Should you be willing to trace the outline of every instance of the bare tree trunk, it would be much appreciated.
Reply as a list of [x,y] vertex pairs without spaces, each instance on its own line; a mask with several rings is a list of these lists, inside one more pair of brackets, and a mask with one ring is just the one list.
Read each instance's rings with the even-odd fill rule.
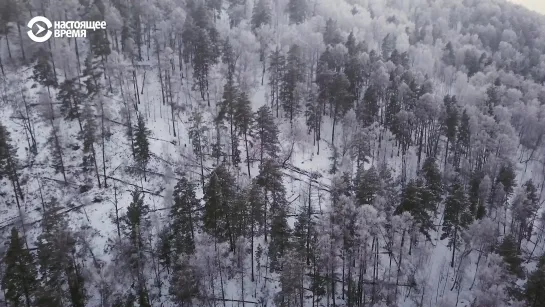
[[107,180],[106,167],[105,148],[105,137],[104,122],[104,118],[105,114],[104,113],[104,106],[103,99],[98,99],[100,100],[101,114],[101,129],[102,149],[103,168],[104,182],[104,187],[107,188]]
[[24,50],[22,34],[21,31],[20,23],[17,19],[17,25],[20,42],[20,50],[21,48],[22,58],[23,62],[26,62],[26,58]]

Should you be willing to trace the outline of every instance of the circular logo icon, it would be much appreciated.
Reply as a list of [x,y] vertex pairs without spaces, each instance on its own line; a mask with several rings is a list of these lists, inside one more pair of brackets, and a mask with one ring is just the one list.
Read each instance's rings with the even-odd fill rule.
[[[44,42],[48,40],[52,35],[52,30],[48,30],[53,26],[50,20],[45,17],[41,16],[36,16],[29,21],[27,25],[30,29],[27,33],[30,39],[36,42]],[[37,29],[36,33],[33,31],[33,27],[36,23]],[[41,25],[38,23],[44,23],[47,28],[47,30]],[[42,33],[46,30],[45,34],[38,36],[37,35]]]

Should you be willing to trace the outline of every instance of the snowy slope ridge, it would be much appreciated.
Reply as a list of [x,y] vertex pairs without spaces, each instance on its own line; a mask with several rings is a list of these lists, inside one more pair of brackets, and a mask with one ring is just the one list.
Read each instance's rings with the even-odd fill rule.
[[[503,1],[345,0],[69,0],[33,1],[9,0],[0,3],[0,235],[5,244],[0,250],[0,299],[7,306],[141,307],[194,306],[480,306],[545,306],[545,143],[545,17]],[[54,20],[106,20],[108,29],[88,33],[87,38],[52,38],[43,44],[31,41],[25,33],[26,22],[38,14]]]

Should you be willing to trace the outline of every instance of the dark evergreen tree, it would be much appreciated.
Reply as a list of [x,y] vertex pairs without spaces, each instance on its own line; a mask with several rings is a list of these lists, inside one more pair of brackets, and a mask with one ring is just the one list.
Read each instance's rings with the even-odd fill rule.
[[[35,304],[38,306],[62,306],[62,302],[66,299],[70,300],[72,306],[79,307],[84,307],[88,298],[87,296],[84,277],[82,273],[82,266],[76,257],[77,244],[78,244],[76,236],[69,227],[67,219],[57,213],[61,209],[54,198],[46,207],[42,219],[42,233],[38,236],[37,247],[37,258],[39,267],[40,279],[40,285],[37,291]],[[68,290],[66,293],[64,289]]]
[[61,104],[60,110],[62,115],[67,119],[71,120],[76,119],[79,121],[81,109],[81,102],[83,98],[83,94],[80,90],[79,85],[76,80],[66,79],[61,83],[59,87],[59,91],[57,97]]
[[270,24],[271,20],[271,10],[269,0],[258,0],[256,4],[253,9],[251,21],[252,29],[254,31],[258,28],[264,25]]
[[195,81],[195,87],[199,89],[203,101],[207,101],[210,106],[208,89],[209,85],[209,81],[208,79],[210,68],[214,63],[215,61],[212,48],[212,42],[207,31],[203,28],[197,27],[195,30],[195,34],[198,39],[194,43],[193,74]]
[[431,213],[434,209],[429,207],[429,203],[422,202],[423,191],[425,187],[423,179],[417,179],[415,180],[410,180],[404,188],[401,198],[401,202],[394,212],[395,215],[401,214],[404,212],[409,212],[412,216],[419,227],[420,232],[425,235],[428,240],[431,240],[429,231],[434,229]]
[[374,201],[380,190],[381,186],[379,175],[375,167],[372,167],[367,170],[364,170],[363,163],[358,170],[354,185],[357,202],[358,205],[374,205]]
[[379,95],[378,90],[375,85],[370,85],[366,90],[363,97],[363,101],[360,104],[360,106],[357,111],[358,118],[361,120],[364,127],[370,126],[372,124],[377,120],[379,113]]
[[444,97],[444,103],[446,111],[446,114],[443,126],[444,131],[447,141],[445,148],[445,164],[446,166],[448,155],[449,149],[450,149],[449,145],[454,144],[456,139],[458,130],[459,120],[458,112],[456,102],[456,97],[448,95]]
[[200,277],[196,268],[191,265],[188,259],[181,259],[175,266],[170,282],[169,294],[172,298],[172,300],[180,306],[193,306],[193,300],[198,298],[201,294],[200,290]]
[[286,62],[285,56],[284,56],[279,48],[276,48],[274,52],[269,56],[269,85],[271,89],[271,93],[270,97],[271,101],[271,108],[276,110],[276,116],[279,117],[279,108],[280,94],[282,82],[282,77],[284,73]]
[[467,70],[467,73],[468,77],[472,77],[474,75],[480,70],[479,59],[479,55],[475,54],[478,52],[475,50],[471,50],[469,49],[465,51],[464,64]]
[[326,26],[323,35],[324,42],[326,46],[330,45],[334,46],[343,42],[343,38],[340,32],[336,21],[330,18],[326,21]]
[[450,188],[449,194],[445,202],[445,209],[444,213],[441,240],[449,238],[448,246],[452,248],[451,267],[454,267],[455,253],[457,248],[457,244],[461,238],[462,230],[467,228],[472,221],[472,217],[468,200],[462,184],[456,178]]
[[157,236],[156,252],[159,264],[165,269],[166,269],[168,274],[170,274],[173,263],[176,258],[176,254],[174,253],[173,242],[174,233],[171,232],[169,225],[167,225],[160,230]]
[[387,60],[390,59],[390,56],[395,49],[396,43],[396,37],[394,34],[388,33],[383,39],[381,47],[383,59]]
[[488,107],[487,112],[488,110],[489,115],[493,116],[494,114],[494,108],[500,104],[499,85],[500,84],[496,85],[497,84],[493,85],[490,85],[486,91],[487,97],[485,102],[487,107]]
[[232,250],[234,250],[236,240],[234,231],[235,223],[233,217],[235,213],[236,190],[234,185],[235,180],[226,167],[220,164],[211,174],[209,180],[204,190],[204,209],[202,218],[204,231],[215,237],[220,242],[228,241]]
[[513,206],[512,211],[514,225],[513,226],[517,241],[517,247],[520,253],[522,241],[525,238],[529,239],[532,234],[533,226],[532,222],[534,219],[539,208],[539,199],[536,188],[531,179],[523,185],[521,193],[516,196],[512,206]]
[[248,176],[251,177],[250,166],[250,158],[249,147],[251,144],[249,138],[253,136],[254,116],[252,109],[251,103],[246,93],[242,92],[237,97],[234,113],[235,125],[238,132],[238,135],[243,137],[245,147],[246,151],[246,160],[247,164]]
[[140,306],[151,306],[149,302],[148,291],[146,287],[144,268],[146,264],[146,252],[145,234],[149,229],[151,225],[149,214],[149,206],[144,203],[144,199],[140,191],[134,190],[131,194],[132,200],[127,209],[127,213],[122,220],[122,228],[124,236],[129,241],[129,246],[125,251],[126,260],[135,282],[137,297]]
[[261,186],[265,194],[266,202],[270,206],[269,210],[265,210],[265,241],[267,240],[268,226],[267,227],[268,221],[267,215],[271,221],[276,217],[277,218],[276,223],[280,223],[276,225],[282,229],[283,221],[286,217],[287,206],[286,193],[282,180],[282,175],[279,164],[275,161],[271,159],[266,159],[260,166],[260,172],[256,179],[257,184]]
[[347,41],[345,45],[348,50],[348,58],[344,68],[344,72],[350,83],[349,91],[354,101],[359,101],[361,88],[365,79],[363,63],[359,56],[362,48],[357,44],[353,32],[351,32],[348,37]]
[[424,192],[423,199],[424,202],[428,203],[427,207],[432,208],[435,213],[443,195],[443,191],[442,176],[434,157],[428,157],[424,162],[422,169],[420,170],[420,174],[424,180],[426,188]]
[[2,289],[4,290],[5,300],[13,306],[24,306],[29,307],[34,306],[32,302],[38,285],[37,280],[37,273],[33,256],[24,245],[24,238],[20,237],[16,228],[12,228],[8,243],[6,241],[7,250],[3,260],[5,267],[5,271],[2,280]]
[[144,121],[143,116],[140,114],[138,117],[137,126],[134,133],[134,151],[133,155],[136,163],[139,169],[144,174],[144,178],[146,181],[146,170],[151,154],[149,146],[150,146],[148,138],[151,132],[147,128]]
[[539,258],[538,264],[535,270],[529,276],[525,286],[524,295],[528,306],[533,307],[544,307],[545,305],[545,255]]
[[331,116],[333,120],[332,127],[332,144],[334,144],[335,130],[336,123],[339,119],[343,118],[346,113],[352,108],[353,98],[349,91],[350,84],[344,73],[339,73],[334,76],[329,89],[329,95],[330,103],[332,106]]
[[90,52],[86,58],[84,64],[84,69],[82,72],[83,76],[80,78],[81,82],[85,85],[86,91],[85,98],[90,99],[94,98],[100,91],[102,86],[100,82],[100,78],[103,74],[100,68],[100,62],[95,58],[91,52]]
[[284,111],[289,118],[292,124],[295,116],[296,116],[300,109],[301,94],[299,88],[299,84],[305,81],[304,77],[305,69],[305,65],[303,61],[300,47],[294,44],[290,48],[286,63],[286,69],[282,78],[282,81],[280,89],[280,99]]
[[287,10],[291,24],[292,23],[298,24],[303,23],[307,16],[308,6],[307,0],[289,0],[287,7]]
[[195,50],[195,46],[194,43],[197,39],[196,26],[194,21],[192,17],[188,15],[185,21],[183,26],[181,35],[183,47],[183,59],[186,64],[191,62],[193,58]]
[[266,224],[266,196],[261,186],[257,184],[256,180],[254,179],[246,191],[244,201],[247,201],[248,213],[248,224],[249,228],[246,233],[250,238],[250,250],[252,255],[251,260],[251,276],[253,282],[255,280],[254,269],[254,250],[255,237],[262,235],[264,232],[264,228]]
[[281,207],[271,213],[270,241],[268,250],[268,254],[270,261],[270,272],[277,272],[282,270],[281,262],[282,258],[290,248],[291,236],[291,230],[287,222],[287,215],[286,208]]
[[[89,45],[91,52],[95,57],[100,58],[103,64],[105,59],[110,55],[111,51],[110,44],[107,33],[107,29],[98,29],[93,31],[89,31]],[[101,13],[99,6],[101,5],[101,1],[97,1],[89,13],[90,20],[104,20],[104,9]]]
[[513,193],[514,188],[516,185],[516,176],[513,167],[510,163],[507,164],[502,166],[496,178],[496,184],[501,183],[503,186],[504,191],[508,197],[509,196]]
[[83,130],[81,131],[81,135],[83,143],[83,159],[82,163],[84,171],[94,171],[96,176],[99,188],[101,187],[100,177],[99,174],[97,161],[96,157],[95,144],[97,140],[97,124],[95,120],[95,113],[90,104],[85,104],[83,112]]
[[9,132],[5,126],[0,122],[0,179],[4,178],[8,178],[11,183],[17,205],[19,210],[21,210],[20,203],[24,198],[20,182],[20,176],[19,167],[20,163],[17,156],[17,149],[14,145]]
[[189,137],[191,141],[194,153],[197,157],[198,163],[200,167],[201,175],[201,182],[203,189],[205,184],[204,179],[204,159],[205,151],[208,146],[208,138],[206,137],[208,129],[203,121],[202,114],[196,110],[191,114],[190,120],[192,124],[189,130]]
[[259,150],[260,162],[262,165],[265,157],[276,158],[279,150],[278,132],[278,128],[275,123],[271,110],[268,106],[264,105],[257,110],[255,117],[255,123],[253,128]]
[[502,256],[504,261],[507,265],[509,272],[520,278],[524,277],[524,273],[522,265],[522,260],[519,253],[517,248],[517,244],[515,239],[512,235],[508,234],[503,239],[503,240],[497,249],[497,253]]
[[236,63],[236,57],[235,55],[231,44],[229,38],[227,38],[224,43],[223,45],[222,54],[222,62],[226,65],[227,65],[228,70],[227,71],[227,77],[228,81],[224,87],[224,100],[225,98],[225,93],[226,89],[225,89],[228,85],[232,88],[234,88],[234,81],[233,79],[235,71]]
[[182,177],[175,186],[173,193],[173,204],[170,210],[171,228],[173,239],[173,248],[177,255],[188,255],[193,254],[195,247],[195,236],[198,218],[196,213],[200,206],[199,200],[196,197],[194,184],[189,181],[184,177]]
[[456,146],[455,160],[458,165],[462,156],[467,156],[470,150],[471,133],[469,123],[470,118],[465,108],[460,118],[459,128],[458,130]]
[[480,185],[483,177],[481,172],[473,172],[470,179],[469,184],[468,199],[470,203],[470,211],[475,218],[476,219],[480,219],[484,216],[479,213],[484,213],[483,210],[485,210],[484,206],[481,202],[480,195]]
[[456,62],[455,63],[456,60],[453,47],[451,42],[448,42],[445,46],[443,50],[443,54],[442,59],[446,66],[447,65],[455,66]]
[[57,82],[56,73],[53,68],[49,60],[49,53],[40,47],[37,53],[37,61],[33,69],[33,79],[37,82],[43,86],[47,87],[48,91],[49,91],[51,87],[55,88],[57,86]]

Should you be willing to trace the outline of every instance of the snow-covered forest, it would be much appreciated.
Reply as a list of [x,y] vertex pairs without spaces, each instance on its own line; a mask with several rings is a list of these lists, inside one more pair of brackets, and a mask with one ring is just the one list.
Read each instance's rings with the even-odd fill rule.
[[[501,0],[0,0],[0,242],[0,306],[13,307],[247,307],[314,307],[406,306],[545,307],[545,16]],[[26,33],[29,19],[42,15],[53,21],[106,21],[106,30],[87,31],[87,38],[54,37],[42,43],[32,41]]]

